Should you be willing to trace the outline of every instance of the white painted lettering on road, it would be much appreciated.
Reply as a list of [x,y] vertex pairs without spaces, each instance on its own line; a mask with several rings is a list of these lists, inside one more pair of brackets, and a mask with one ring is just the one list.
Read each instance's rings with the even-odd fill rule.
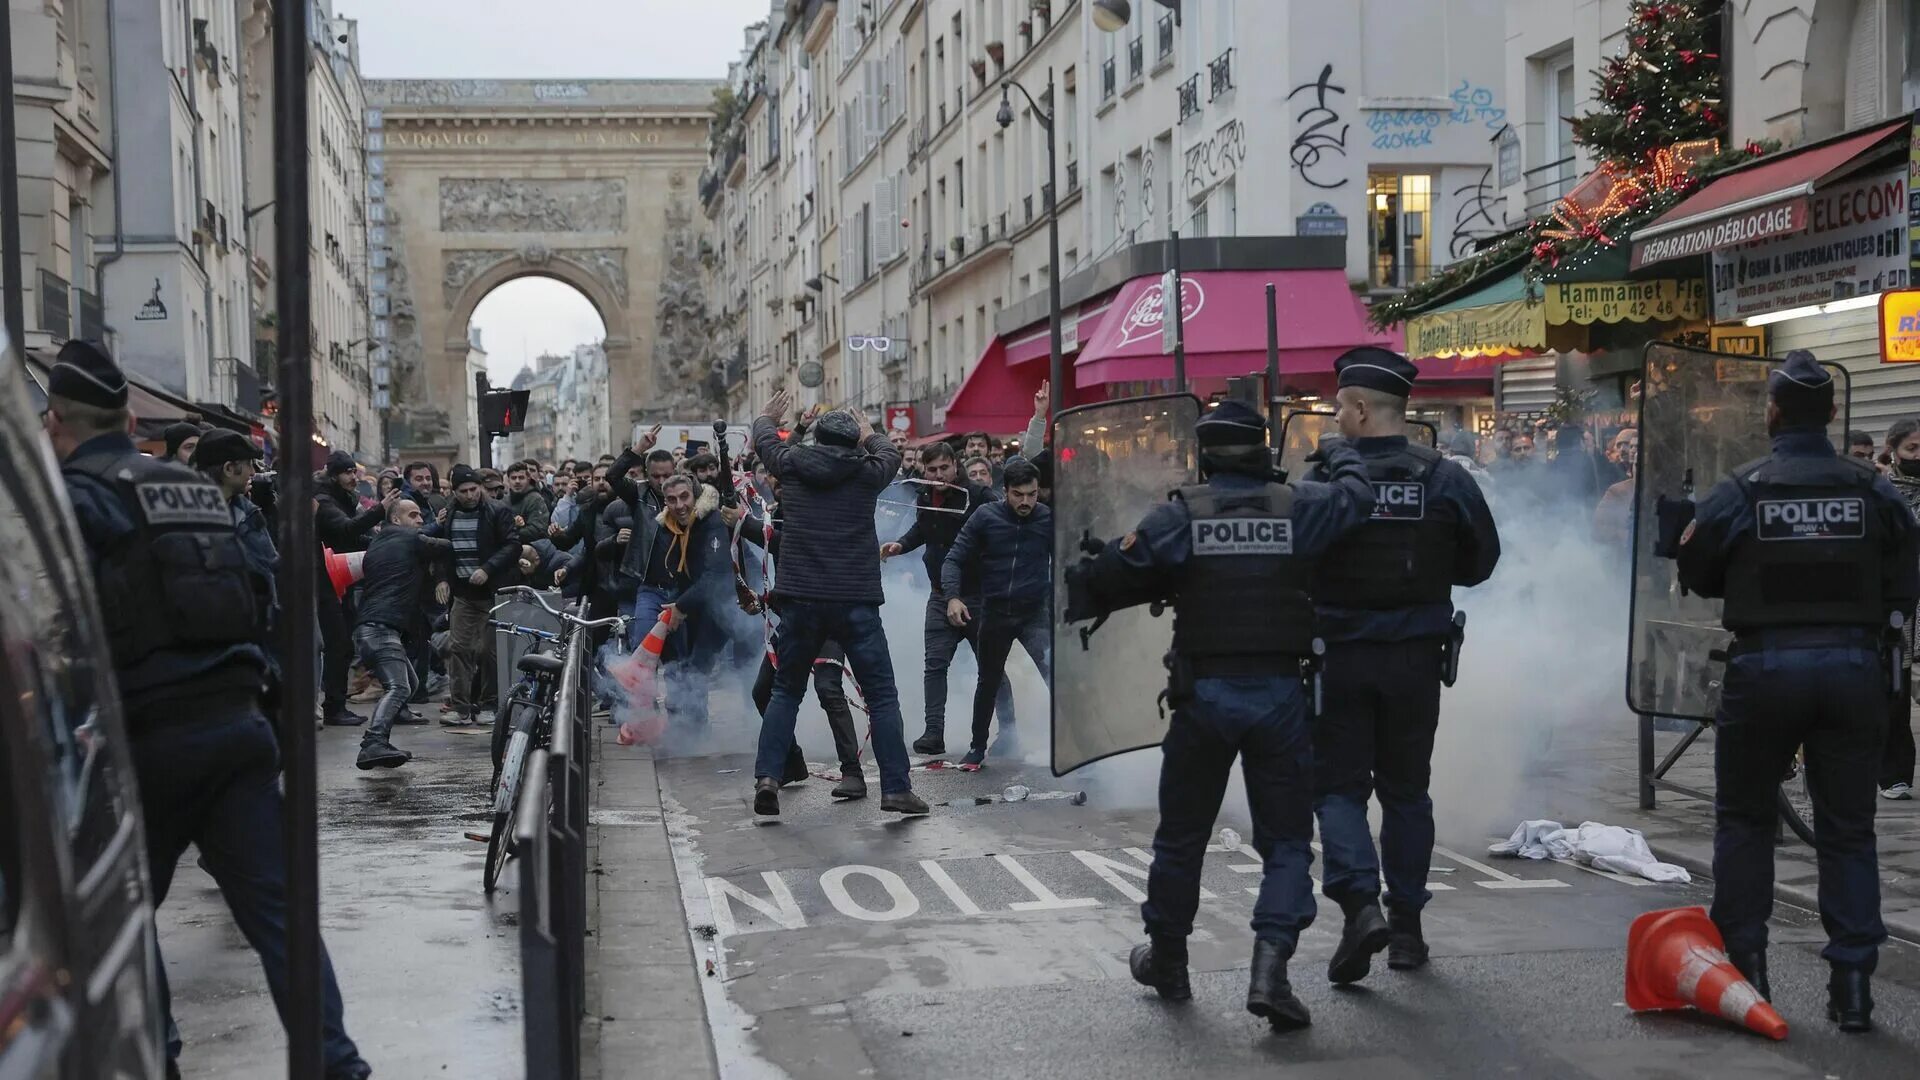
[[1569,887],[1567,882],[1554,879],[1521,879],[1443,847],[1435,846],[1434,852],[1484,874],[1495,880],[1475,881],[1476,886],[1493,890],[1564,888]]
[[922,860],[918,863],[962,915],[978,915],[982,913],[978,905],[966,895],[948,873],[933,860]]
[[1095,898],[1074,898],[1064,899],[1056,895],[1010,855],[994,855],[995,860],[1037,899],[1030,901],[1021,901],[1010,904],[1010,909],[1015,911],[1058,910],[1099,906]]
[[[908,917],[920,911],[920,902],[899,875],[889,870],[863,865],[836,866],[822,874],[820,880],[821,888],[833,906],[848,917],[871,922],[888,922]],[[846,879],[853,874],[865,875],[881,885],[892,900],[892,906],[884,911],[868,908],[853,899],[846,886]]]
[[802,929],[807,921],[787,886],[775,872],[763,872],[761,876],[768,887],[770,898],[764,900],[718,877],[707,877],[707,887],[717,929],[723,935],[736,933],[740,930],[728,901],[737,901],[787,930]]

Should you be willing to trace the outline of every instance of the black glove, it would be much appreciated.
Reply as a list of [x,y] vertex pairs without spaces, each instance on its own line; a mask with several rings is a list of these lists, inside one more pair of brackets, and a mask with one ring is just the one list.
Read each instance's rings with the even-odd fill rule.
[[1066,570],[1067,602],[1064,620],[1068,624],[1095,619],[1105,614],[1107,610],[1096,598],[1092,584],[1093,558],[1084,558]]
[[1677,559],[1682,536],[1695,517],[1696,504],[1690,499],[1659,496],[1655,503],[1656,534],[1653,552],[1657,558]]

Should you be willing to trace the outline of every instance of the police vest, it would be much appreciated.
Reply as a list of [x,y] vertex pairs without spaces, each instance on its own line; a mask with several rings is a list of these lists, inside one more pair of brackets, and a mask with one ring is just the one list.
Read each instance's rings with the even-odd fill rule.
[[[85,475],[98,481],[117,495],[136,530],[109,549],[97,552],[97,593],[115,669],[125,673],[160,650],[206,653],[257,643],[261,638],[264,582],[251,571],[223,492],[199,473],[175,462],[137,454],[94,454],[65,463],[63,473]],[[123,695],[150,688],[122,686]]]
[[1272,483],[1244,494],[1223,492],[1206,485],[1181,488],[1176,494],[1190,510],[1191,557],[1174,603],[1174,650],[1187,658],[1246,655],[1309,655],[1314,634],[1314,612],[1308,593],[1315,561],[1295,554],[1291,511],[1293,489]]
[[1335,607],[1378,610],[1449,601],[1456,560],[1458,515],[1452,504],[1429,501],[1430,480],[1443,455],[1430,448],[1408,445],[1385,455],[1364,459],[1376,503],[1369,520],[1344,535],[1336,551],[1322,560],[1313,593],[1316,602]]
[[1873,469],[1846,457],[1770,458],[1743,466],[1733,474],[1753,514],[1754,528],[1731,549],[1726,569],[1723,615],[1725,628],[1737,632],[1780,627],[1821,626],[1877,626],[1887,618],[1881,592],[1883,533],[1872,499]]

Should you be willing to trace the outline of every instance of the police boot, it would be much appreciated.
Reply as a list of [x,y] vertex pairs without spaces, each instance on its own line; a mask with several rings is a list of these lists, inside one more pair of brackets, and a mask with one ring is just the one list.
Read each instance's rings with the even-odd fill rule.
[[1828,1017],[1837,1023],[1843,1033],[1864,1033],[1872,1031],[1871,1016],[1873,1005],[1871,996],[1869,975],[1861,969],[1835,966],[1832,970],[1829,983]]
[[377,768],[393,768],[403,764],[410,760],[409,755],[399,750],[383,739],[379,741],[363,743],[358,755],[356,765],[359,770],[369,770]]
[[1755,988],[1762,998],[1771,1001],[1771,994],[1767,968],[1766,955],[1764,951],[1729,953],[1729,959],[1745,980]]
[[1342,985],[1358,982],[1369,973],[1371,957],[1388,947],[1391,931],[1377,901],[1371,898],[1341,902],[1346,918],[1340,942],[1328,966],[1328,979],[1335,984]]
[[1286,969],[1292,950],[1275,941],[1257,938],[1253,952],[1247,1008],[1250,1013],[1268,1020],[1273,1030],[1279,1032],[1297,1030],[1311,1025],[1310,1015],[1306,1007],[1293,993]]
[[1400,909],[1391,909],[1388,918],[1390,933],[1388,948],[1388,967],[1394,970],[1414,970],[1425,966],[1429,957],[1429,951],[1423,937],[1419,912]]
[[1154,988],[1162,998],[1171,1001],[1188,1001],[1192,996],[1187,965],[1188,959],[1186,941],[1182,938],[1163,935],[1150,935],[1150,942],[1133,947],[1129,959],[1131,974],[1137,982]]

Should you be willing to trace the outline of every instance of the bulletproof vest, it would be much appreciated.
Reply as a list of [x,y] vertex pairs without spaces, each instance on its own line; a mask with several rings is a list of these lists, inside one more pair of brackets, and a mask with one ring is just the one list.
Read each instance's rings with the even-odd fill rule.
[[1187,658],[1245,655],[1309,655],[1314,634],[1314,612],[1307,592],[1314,573],[1314,560],[1294,554],[1291,487],[1271,483],[1244,493],[1227,493],[1206,485],[1180,488],[1176,494],[1190,509],[1191,556],[1174,604],[1174,650]]
[[1723,625],[1736,632],[1781,627],[1820,626],[1877,626],[1887,618],[1881,595],[1882,529],[1872,503],[1872,469],[1842,456],[1771,458],[1740,467],[1734,475],[1755,521],[1751,534],[1743,535],[1729,553],[1725,579]]
[[233,524],[232,511],[218,488],[197,472],[180,464],[133,453],[94,454],[65,463],[62,472],[89,476],[116,493],[135,531],[107,550],[97,552],[97,591],[114,666],[124,673],[157,651],[216,652],[238,645],[257,644],[263,632],[264,582],[253,574]]
[[1443,456],[1427,447],[1407,445],[1386,455],[1364,459],[1376,503],[1369,520],[1343,536],[1334,552],[1322,560],[1313,591],[1316,602],[1335,607],[1378,610],[1449,601],[1456,556],[1458,514],[1451,504],[1430,501],[1430,477]]

